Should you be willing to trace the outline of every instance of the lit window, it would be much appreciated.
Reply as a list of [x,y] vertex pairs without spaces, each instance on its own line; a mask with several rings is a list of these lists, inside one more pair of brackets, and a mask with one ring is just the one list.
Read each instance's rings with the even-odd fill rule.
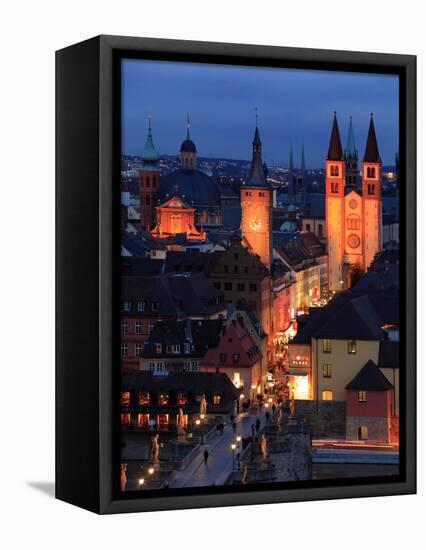
[[131,309],[131,302],[129,301],[124,301],[123,304],[123,310],[126,311],[130,311]]
[[182,406],[187,405],[188,403],[188,397],[187,393],[182,392],[178,392],[180,393],[177,393],[177,405]]
[[142,326],[142,321],[138,320],[135,323],[135,333],[138,335],[142,334],[142,330],[143,324]]
[[130,392],[128,391],[124,391],[126,392],[121,392],[121,406],[124,407],[129,407],[130,405]]
[[324,339],[323,342],[323,353],[331,353],[331,340],[329,339]]
[[324,390],[322,393],[322,399],[325,400],[332,400],[333,398],[333,392],[330,390]]
[[356,346],[356,340],[349,340],[348,343],[348,353],[351,354],[356,354],[357,351]]
[[121,334],[128,334],[128,322],[126,321],[121,321]]
[[137,307],[137,308],[139,312],[143,312],[145,309],[145,302],[138,302]]
[[126,343],[122,343],[121,346],[121,357],[127,357],[128,355],[128,344]]
[[138,428],[148,428],[149,424],[149,414],[145,413],[139,413],[137,419],[138,417]]
[[363,403],[367,402],[367,392],[364,390],[358,392],[358,402]]
[[216,405],[220,405],[221,400],[221,396],[219,395],[214,395],[213,398],[213,404]]
[[167,429],[169,424],[169,415],[167,414],[158,414],[157,418],[158,420],[157,422],[159,429]]
[[125,414],[121,414],[121,425],[124,426],[130,426],[131,422],[131,417],[130,413],[123,413]]
[[332,374],[332,368],[331,364],[323,364],[322,372],[324,378],[331,378]]
[[135,355],[138,356],[140,355],[143,350],[143,344],[137,343],[135,346]]
[[233,383],[237,388],[241,386],[241,376],[239,372],[234,372],[233,375]]
[[167,406],[169,403],[169,394],[165,392],[164,393],[160,393],[158,396],[158,404],[161,406]]
[[138,405],[141,406],[145,406],[150,404],[150,395],[148,391],[139,391],[138,394]]

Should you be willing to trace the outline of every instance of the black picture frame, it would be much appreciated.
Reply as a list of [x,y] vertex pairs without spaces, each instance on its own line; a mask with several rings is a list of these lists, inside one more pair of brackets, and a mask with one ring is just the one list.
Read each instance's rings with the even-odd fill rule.
[[[406,55],[322,50],[111,36],[99,36],[56,52],[56,498],[101,514],[251,504],[405,494],[416,493],[416,56]],[[240,490],[217,488],[177,493],[160,491],[142,495],[138,492],[128,498],[118,496],[116,475],[118,444],[118,402],[116,390],[119,386],[118,328],[119,262],[119,177],[119,115],[117,105],[119,93],[118,62],[121,57],[134,57],[245,65],[338,70],[356,72],[392,73],[400,75],[400,172],[404,187],[400,189],[401,299],[401,450],[400,454],[401,474],[391,479],[367,478],[288,483],[278,488],[267,485]]]

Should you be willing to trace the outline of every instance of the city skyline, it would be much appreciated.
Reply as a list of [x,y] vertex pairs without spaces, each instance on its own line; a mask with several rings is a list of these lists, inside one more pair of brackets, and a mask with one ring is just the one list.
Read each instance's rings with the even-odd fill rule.
[[[329,129],[334,110],[337,112],[342,140],[345,147],[350,115],[352,115],[356,146],[361,159],[364,151],[370,115],[373,111],[383,164],[393,164],[398,147],[398,77],[393,75],[342,73],[293,69],[259,68],[138,60],[124,60],[123,65],[123,97],[122,116],[123,154],[139,155],[146,140],[147,118],[151,113],[155,146],[161,155],[176,155],[181,142],[185,138],[188,113],[191,121],[191,136],[196,144],[199,156],[249,161],[253,129],[256,123],[256,112],[264,146],[264,156],[267,163],[288,167],[289,150],[292,143],[295,166],[299,166],[302,145],[304,145],[307,168],[322,168],[328,145]],[[173,101],[170,101],[170,90],[173,90]],[[306,111],[305,105],[316,106]]]

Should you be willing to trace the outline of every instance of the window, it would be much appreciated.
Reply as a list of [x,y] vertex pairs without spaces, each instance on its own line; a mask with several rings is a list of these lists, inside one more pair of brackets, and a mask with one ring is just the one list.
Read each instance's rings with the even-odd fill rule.
[[148,330],[149,334],[151,334],[154,327],[154,322],[149,322]]
[[241,386],[242,385],[241,376],[239,372],[234,372],[233,375],[233,380],[232,378],[233,383],[237,388]]
[[332,368],[331,364],[323,364],[322,372],[324,378],[331,378],[332,374]]
[[364,439],[368,439],[368,427],[366,426],[360,426],[358,429],[358,437],[360,440]]
[[192,361],[191,364],[191,369],[193,372],[197,372],[198,370],[198,366],[199,366],[197,361]]
[[233,361],[234,363],[238,363],[240,358],[240,353],[233,353]]
[[228,282],[226,282],[225,281],[224,286],[225,291],[232,291],[232,283]]
[[219,282],[214,282],[214,288],[217,288],[215,289],[220,290],[221,288],[221,283]]
[[323,353],[331,353],[331,340],[329,339],[324,339],[323,342]]
[[367,167],[367,178],[371,178],[374,179],[375,177],[375,167]]
[[156,354],[161,354],[162,352],[162,344],[160,343],[156,343],[155,346]]
[[169,415],[167,414],[158,414],[157,416],[157,420],[158,428],[161,429],[168,429],[169,421]]
[[126,392],[121,392],[121,406],[124,407],[129,407],[130,405],[130,392],[128,391],[124,391]]
[[238,291],[244,292],[245,290],[245,283],[238,283],[237,285]]
[[142,334],[142,330],[143,324],[142,326],[142,321],[138,320],[135,323],[135,333],[138,335]]
[[137,343],[135,346],[135,355],[138,356],[142,353],[143,349],[143,344]]
[[158,311],[159,307],[159,303],[155,301],[153,302],[152,303],[152,311]]
[[334,165],[330,167],[330,175],[334,177],[338,177],[339,175],[339,167]]
[[126,311],[130,311],[131,309],[131,302],[129,301],[124,301],[123,304],[123,310]]
[[367,392],[364,390],[358,392],[358,402],[362,403],[366,403],[367,401]]
[[189,354],[190,352],[190,345],[189,343],[185,343],[184,346],[184,350],[185,354]]
[[166,347],[166,351],[167,353],[171,353],[172,351],[172,345],[167,345]]
[[128,322],[126,321],[121,321],[121,334],[128,334]]
[[139,391],[138,394],[138,405],[141,406],[146,406],[150,404],[150,395],[148,391]]
[[128,344],[126,343],[122,343],[121,346],[121,357],[127,357],[128,355]]
[[244,273],[248,273],[249,269],[248,266],[244,266]]
[[359,216],[353,214],[348,216],[346,222],[347,228],[351,230],[358,230],[360,229],[361,221]]
[[221,363],[225,363],[227,359],[227,353],[220,353],[220,361]]
[[221,396],[219,395],[213,395],[213,405],[220,405],[221,400]]
[[181,348],[179,344],[175,345],[172,345],[172,352],[176,354],[180,353],[180,348]]
[[125,414],[121,414],[121,425],[124,426],[130,426],[131,422],[131,415],[128,413],[123,413]]
[[234,266],[234,273],[238,273],[238,266]]
[[138,302],[137,305],[137,309],[139,312],[143,312],[145,309],[145,302]]
[[324,390],[322,393],[322,399],[325,400],[332,400],[333,398],[333,392],[330,390]]
[[306,228],[305,226],[306,231],[310,232],[311,230],[311,226],[310,224],[306,224]]
[[161,406],[167,406],[169,403],[169,395],[167,392],[163,392],[158,395],[158,404]]
[[367,191],[369,195],[374,195],[375,191],[375,185],[373,184],[368,184],[367,187]]
[[139,413],[137,419],[138,424],[138,428],[148,428],[149,424],[149,414],[145,413]]
[[177,405],[182,406],[187,405],[188,403],[188,397],[187,393],[182,392],[178,392],[180,393],[177,393]]
[[349,340],[348,343],[348,353],[351,354],[356,354],[357,349],[356,348],[356,340]]
[[257,284],[255,283],[250,283],[249,286],[249,291],[252,292],[256,292],[257,290]]
[[[188,427],[188,415],[186,414],[184,414],[182,418],[183,422],[183,426],[181,427],[185,428]],[[179,421],[179,414],[177,414],[176,417],[176,425],[178,425]]]
[[338,193],[339,191],[339,186],[337,182],[332,182],[331,185],[331,192],[334,193]]

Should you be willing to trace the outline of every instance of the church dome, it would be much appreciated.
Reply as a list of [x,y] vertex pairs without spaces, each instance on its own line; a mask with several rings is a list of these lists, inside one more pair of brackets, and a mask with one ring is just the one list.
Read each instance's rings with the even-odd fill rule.
[[187,139],[183,141],[181,145],[180,152],[185,152],[196,153],[196,147],[194,143],[191,139]]
[[161,178],[157,193],[157,197],[161,203],[177,195],[183,198],[192,206],[220,206],[220,196],[218,188],[215,182],[208,176],[204,173],[196,169],[188,169],[180,168]]

